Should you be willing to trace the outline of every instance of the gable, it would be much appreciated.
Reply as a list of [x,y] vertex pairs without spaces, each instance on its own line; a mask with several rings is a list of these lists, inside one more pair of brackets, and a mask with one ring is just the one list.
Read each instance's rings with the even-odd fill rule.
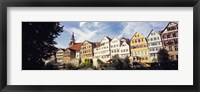
[[86,41],[83,42],[83,45],[88,44],[90,42],[86,40]]
[[102,38],[101,43],[105,42],[109,42],[109,38],[105,36],[104,38],[103,36],[103,40]]
[[119,43],[120,40],[115,37],[115,39],[114,37],[111,41],[111,43]]
[[147,38],[155,37],[159,37],[161,35],[157,33],[157,32],[152,30],[148,35]]
[[136,32],[131,39],[136,39],[141,38],[145,38],[143,35],[137,32]]
[[166,27],[165,27],[161,33],[167,33],[167,28],[175,25],[178,26],[178,24],[174,22],[169,22]]

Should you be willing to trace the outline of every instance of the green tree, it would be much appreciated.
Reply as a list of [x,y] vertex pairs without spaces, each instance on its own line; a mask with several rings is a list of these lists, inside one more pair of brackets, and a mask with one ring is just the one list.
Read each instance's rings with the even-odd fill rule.
[[64,69],[69,70],[77,70],[77,68],[74,64],[70,63],[66,63],[68,64],[64,64]]
[[63,33],[63,27],[59,25],[61,24],[57,22],[22,22],[22,69],[25,70],[37,70],[44,69],[44,63],[43,61],[49,58],[51,58],[50,57],[56,49],[56,47],[54,45],[57,43],[53,40],[58,36],[59,36],[62,31]]
[[120,61],[120,58],[118,54],[117,54],[113,56],[112,59],[114,61]]
[[100,66],[101,65],[104,63],[102,60],[98,59],[97,58],[97,62]]
[[157,62],[159,60],[155,58],[154,59],[153,57],[152,62]]
[[160,62],[164,62],[169,61],[169,55],[167,50],[163,49],[161,49],[160,51],[159,49],[158,56],[158,61]]

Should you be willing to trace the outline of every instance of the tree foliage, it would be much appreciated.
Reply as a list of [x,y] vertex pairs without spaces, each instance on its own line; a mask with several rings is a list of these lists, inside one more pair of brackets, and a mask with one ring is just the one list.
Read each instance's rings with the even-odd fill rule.
[[56,22],[22,22],[22,69],[25,70],[30,70],[35,69],[33,70],[39,69],[43,69],[44,65],[43,59],[44,60],[50,58],[50,57],[56,49],[56,48],[54,45],[57,43],[53,40],[58,36],[59,36],[62,31],[63,33],[63,27],[60,26],[60,23]]
[[158,61],[160,62],[164,62],[169,61],[169,55],[167,50],[163,49],[161,49],[160,51],[159,49],[158,56]]
[[85,61],[79,66],[82,68],[93,68],[93,60],[91,59],[85,59]]

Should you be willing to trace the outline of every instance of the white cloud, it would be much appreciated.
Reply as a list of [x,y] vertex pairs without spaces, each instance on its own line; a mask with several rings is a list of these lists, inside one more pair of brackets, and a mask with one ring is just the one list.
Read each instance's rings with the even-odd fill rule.
[[80,22],[79,26],[81,27],[82,26],[87,22]]
[[56,44],[55,46],[58,48],[66,48],[66,46],[61,44]]
[[99,41],[99,35],[103,33],[100,33],[107,28],[106,27],[105,25],[103,26],[98,23],[100,22],[80,22],[79,25],[81,27],[77,28],[79,27],[71,27],[65,26],[64,29],[65,30],[69,32],[70,33],[74,32],[75,36],[76,42],[83,42],[84,40],[95,41]]
[[124,37],[122,36],[130,38],[134,35],[135,32],[139,32],[139,33],[144,35],[146,37],[152,29],[157,31],[161,31],[154,28],[157,27],[161,27],[162,29],[163,25],[166,25],[166,23],[162,22],[164,23],[158,22],[124,22],[123,24],[122,22],[123,31],[121,33],[118,37],[119,38]]

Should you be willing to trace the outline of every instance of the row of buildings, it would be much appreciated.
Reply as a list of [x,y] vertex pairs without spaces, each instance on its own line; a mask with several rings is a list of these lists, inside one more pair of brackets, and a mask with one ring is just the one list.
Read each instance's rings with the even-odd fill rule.
[[116,37],[112,39],[107,36],[103,37],[101,41],[99,42],[92,42],[85,40],[85,41],[81,43],[76,43],[75,41],[74,34],[73,32],[70,40],[69,47],[65,49],[59,49],[56,54],[56,57],[58,62],[67,63],[71,63],[80,61],[85,61],[85,59],[93,59],[93,64],[97,66],[97,59],[99,59],[105,62],[109,61],[114,55],[118,54],[120,58],[130,57],[129,58],[130,60],[134,62],[148,62],[148,63],[152,62],[156,62],[158,57],[158,54],[157,54],[160,49],[164,48],[168,51],[169,57],[172,61],[178,60],[178,24],[174,22],[169,22],[167,26],[161,31],[158,33],[152,30],[147,37],[146,37],[141,34],[137,32],[134,34],[130,40],[124,37],[120,39],[116,38]]

